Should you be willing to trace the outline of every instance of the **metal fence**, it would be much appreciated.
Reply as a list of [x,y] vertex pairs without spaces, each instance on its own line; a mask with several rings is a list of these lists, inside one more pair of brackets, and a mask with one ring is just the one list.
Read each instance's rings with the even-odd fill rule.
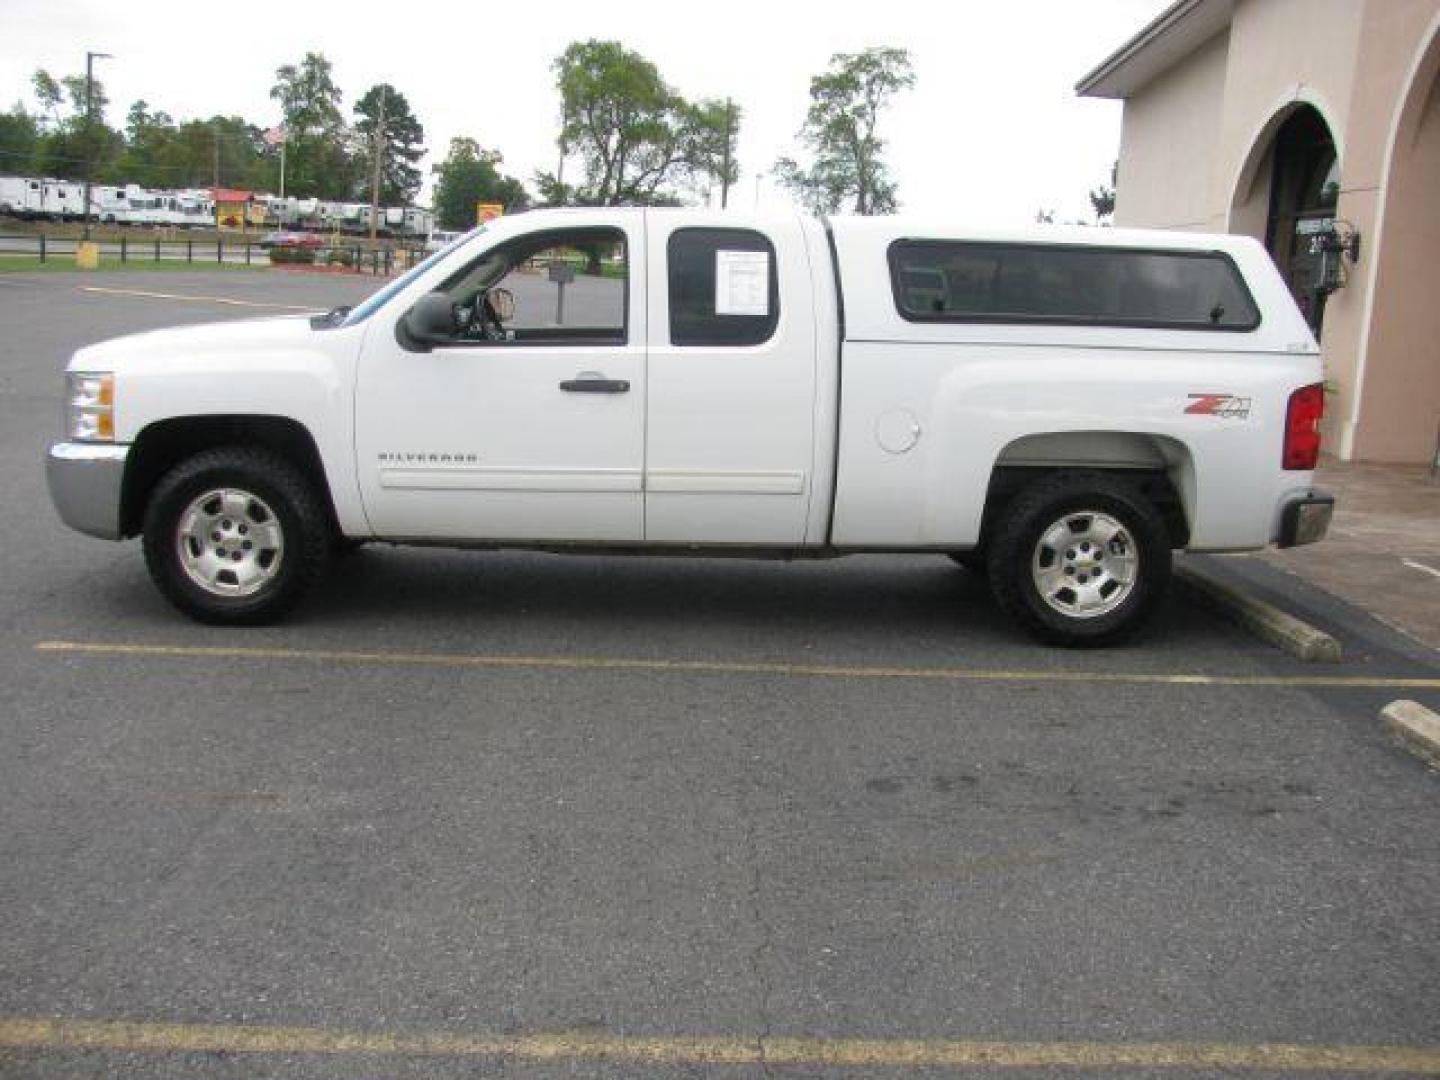
[[[391,246],[380,248],[329,241],[318,247],[298,249],[313,252],[313,262],[294,261],[279,255],[271,259],[272,249],[250,240],[230,239],[153,239],[141,237],[122,237],[115,239],[95,239],[101,259],[123,263],[170,263],[267,266],[272,265],[332,267],[359,273],[388,275],[407,268],[425,257],[424,248]],[[0,234],[0,256],[34,257],[41,263],[52,260],[73,261],[81,239],[76,237],[54,237],[43,234]]]

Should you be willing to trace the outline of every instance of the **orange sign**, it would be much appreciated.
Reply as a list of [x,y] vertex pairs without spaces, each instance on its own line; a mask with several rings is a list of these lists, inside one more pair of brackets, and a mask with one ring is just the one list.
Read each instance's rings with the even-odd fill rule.
[[504,210],[503,204],[479,202],[476,204],[477,224],[482,224],[503,215]]

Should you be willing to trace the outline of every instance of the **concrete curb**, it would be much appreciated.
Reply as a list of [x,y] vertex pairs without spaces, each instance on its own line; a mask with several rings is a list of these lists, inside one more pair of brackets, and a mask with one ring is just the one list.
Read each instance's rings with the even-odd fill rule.
[[1440,717],[1419,703],[1409,700],[1396,700],[1381,709],[1381,719],[1387,731],[1406,749],[1427,761],[1433,767],[1440,768]]
[[1193,566],[1180,565],[1175,567],[1175,577],[1208,606],[1226,618],[1248,630],[1259,638],[1306,662],[1338,663],[1342,658],[1342,647],[1334,637],[1225,581]]

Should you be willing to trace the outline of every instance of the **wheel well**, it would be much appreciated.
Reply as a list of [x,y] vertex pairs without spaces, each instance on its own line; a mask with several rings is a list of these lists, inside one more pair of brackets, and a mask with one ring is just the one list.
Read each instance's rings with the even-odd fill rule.
[[128,455],[122,491],[121,534],[128,538],[141,532],[150,494],[161,477],[179,462],[201,451],[222,446],[265,447],[287,458],[317,483],[333,529],[336,517],[324,467],[315,440],[301,423],[285,417],[241,415],[207,415],[183,417],[156,422],[141,430]]
[[1054,474],[1080,469],[1098,471],[1124,478],[1155,506],[1164,521],[1172,541],[1172,547],[1183,548],[1189,543],[1189,526],[1180,492],[1169,470],[1087,463],[1083,465],[1059,466],[997,465],[991,474],[982,522],[980,546],[984,545],[996,521],[1016,495],[1035,481]]

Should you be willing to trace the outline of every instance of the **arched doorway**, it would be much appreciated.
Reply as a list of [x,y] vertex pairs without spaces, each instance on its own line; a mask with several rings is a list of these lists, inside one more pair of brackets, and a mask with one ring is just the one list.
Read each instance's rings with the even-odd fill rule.
[[1322,331],[1326,294],[1321,287],[1319,253],[1312,250],[1312,239],[1331,228],[1340,191],[1340,164],[1333,135],[1320,113],[1310,105],[1299,105],[1284,121],[1274,135],[1270,181],[1269,206],[1264,241],[1317,337]]
[[1434,283],[1434,255],[1440,248],[1440,79],[1440,17],[1436,17],[1401,102],[1387,157],[1384,196],[1378,230],[1370,246],[1374,269],[1371,313],[1361,356],[1359,390],[1353,406],[1354,456],[1363,460],[1428,464],[1440,457],[1440,311]]

